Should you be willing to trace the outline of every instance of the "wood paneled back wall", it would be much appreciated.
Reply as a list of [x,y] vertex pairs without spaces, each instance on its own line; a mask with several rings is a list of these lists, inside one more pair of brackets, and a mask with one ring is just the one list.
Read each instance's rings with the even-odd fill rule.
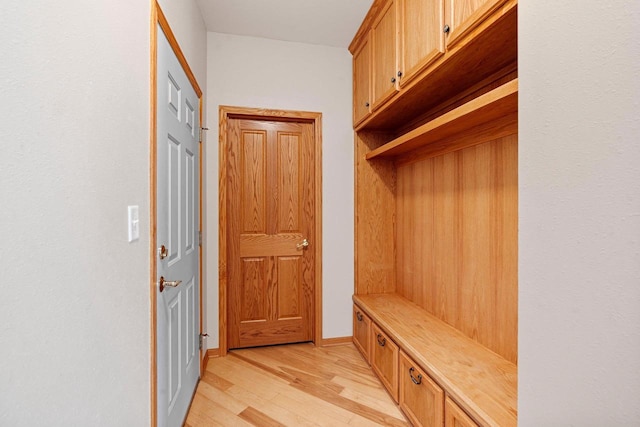
[[453,326],[513,363],[517,363],[517,210],[518,206],[517,167],[517,135],[513,135],[443,155],[397,166],[396,227],[396,292],[421,306],[430,313]]

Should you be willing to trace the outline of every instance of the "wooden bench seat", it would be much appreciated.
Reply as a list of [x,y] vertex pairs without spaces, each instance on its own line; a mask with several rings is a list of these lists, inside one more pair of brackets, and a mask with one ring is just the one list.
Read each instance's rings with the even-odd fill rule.
[[517,366],[471,339],[459,331],[431,315],[417,305],[397,294],[353,295],[354,303],[363,311],[407,354],[419,365],[460,405],[482,425],[506,427],[517,426]]

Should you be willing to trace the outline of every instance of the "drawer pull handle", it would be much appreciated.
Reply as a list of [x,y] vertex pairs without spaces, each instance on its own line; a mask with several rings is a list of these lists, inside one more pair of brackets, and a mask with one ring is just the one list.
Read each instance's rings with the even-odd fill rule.
[[363,321],[363,317],[361,313],[360,312],[356,312],[356,316],[358,321]]
[[382,337],[382,335],[381,334],[377,334],[377,341],[380,346],[384,347],[386,343],[386,338]]
[[421,384],[422,380],[422,375],[420,374],[419,373],[417,377],[414,377],[413,373],[415,370],[412,366],[409,370],[409,374],[411,379],[414,384],[419,385]]

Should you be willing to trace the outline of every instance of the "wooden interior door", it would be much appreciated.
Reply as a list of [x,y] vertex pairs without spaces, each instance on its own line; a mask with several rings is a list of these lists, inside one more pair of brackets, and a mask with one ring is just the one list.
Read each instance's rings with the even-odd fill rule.
[[227,173],[227,188],[228,320],[228,349],[308,341],[313,340],[314,302],[314,251],[310,250],[315,240],[314,214],[315,210],[314,130],[313,123],[303,122],[232,119],[228,122]]

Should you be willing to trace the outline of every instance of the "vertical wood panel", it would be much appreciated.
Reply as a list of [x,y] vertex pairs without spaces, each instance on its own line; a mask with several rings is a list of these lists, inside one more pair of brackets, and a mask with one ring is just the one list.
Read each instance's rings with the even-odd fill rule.
[[277,227],[279,232],[295,232],[299,231],[300,225],[300,193],[301,177],[299,169],[301,162],[301,154],[300,145],[301,135],[297,134],[278,133],[277,146],[279,167],[277,168],[278,176],[278,190],[279,202],[277,205],[278,213],[278,217]]
[[280,286],[278,294],[278,303],[277,318],[297,317],[301,315],[300,293],[299,286],[301,286],[300,273],[300,257],[277,257],[277,275]]
[[513,135],[445,155],[399,166],[397,171],[398,193],[396,204],[398,217],[397,244],[397,292],[416,303],[433,315],[450,324],[512,362],[517,363],[517,136]]
[[241,293],[242,297],[241,302],[242,310],[241,321],[247,321],[264,320],[266,317],[265,306],[265,297],[267,285],[266,281],[267,271],[267,260],[264,258],[246,258],[242,260],[242,280],[241,284],[242,288]]
[[356,245],[355,270],[356,279],[355,294],[361,294],[395,292],[395,211],[396,177],[395,167],[391,161],[383,159],[370,161],[365,161],[365,153],[389,140],[389,135],[361,132],[356,135],[355,160],[356,213],[355,220]]
[[266,133],[258,131],[244,131],[241,136],[242,154],[241,166],[242,170],[241,176],[242,180],[241,213],[242,217],[242,231],[245,233],[264,233],[266,230],[266,161]]

